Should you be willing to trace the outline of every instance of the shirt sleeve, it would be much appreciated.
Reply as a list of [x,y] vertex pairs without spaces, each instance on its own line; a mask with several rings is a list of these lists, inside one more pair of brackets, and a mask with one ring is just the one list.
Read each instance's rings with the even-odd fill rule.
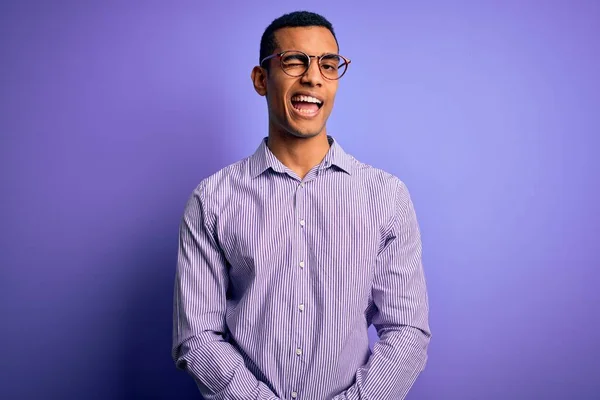
[[210,214],[205,210],[204,187],[201,183],[188,200],[180,226],[179,236],[178,257],[174,291],[173,334],[173,358],[178,368],[185,370],[194,378],[201,393],[206,400],[215,400],[219,399],[270,400],[277,398],[265,383],[259,381],[246,366],[240,353],[224,339],[227,329],[225,320],[226,312],[226,296],[228,283],[227,262],[209,226]]
[[428,322],[429,305],[422,262],[422,248],[419,228],[414,208],[407,187],[400,181],[398,188],[394,206],[395,211],[388,228],[383,247],[378,256],[372,291],[376,311],[372,320],[379,336],[379,341],[374,344],[372,353],[367,363],[357,371],[355,383],[344,392],[334,397],[334,400],[356,400],[360,399],[403,400],[419,375],[425,367],[427,359],[427,350],[431,335]]

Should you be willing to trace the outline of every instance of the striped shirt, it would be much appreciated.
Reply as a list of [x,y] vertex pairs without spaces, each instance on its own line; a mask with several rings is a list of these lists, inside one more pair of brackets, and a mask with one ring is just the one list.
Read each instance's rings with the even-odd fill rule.
[[[413,204],[405,184],[395,176],[358,161],[344,151],[332,137],[328,137],[330,148],[325,158],[302,179],[279,161],[269,149],[265,138],[253,155],[226,167],[204,180],[195,188],[186,205],[180,228],[174,303],[173,357],[177,366],[192,375],[205,399],[337,399],[402,400],[426,364],[430,334],[428,322],[428,300],[421,258],[421,238]],[[373,323],[380,339],[370,349],[367,329]]]

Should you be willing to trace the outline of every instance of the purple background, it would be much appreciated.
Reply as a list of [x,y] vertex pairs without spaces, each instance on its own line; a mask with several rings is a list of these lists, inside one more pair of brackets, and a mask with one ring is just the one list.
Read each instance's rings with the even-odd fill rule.
[[343,55],[354,60],[341,84],[328,131],[356,158],[394,173],[406,182],[414,198],[423,233],[425,263],[430,293],[432,338],[429,363],[408,399],[600,399],[600,242],[600,168],[597,156],[600,143],[600,2],[594,1],[464,1],[363,3],[307,1],[291,5],[262,1],[211,5],[195,2],[2,2],[0,9],[0,113],[0,215],[0,399],[198,399],[194,382],[170,360],[172,293],[179,223],[187,197],[201,178],[253,152],[267,131],[266,104],[251,87],[250,72],[258,57],[260,35],[271,19],[299,7],[323,13],[336,27]]

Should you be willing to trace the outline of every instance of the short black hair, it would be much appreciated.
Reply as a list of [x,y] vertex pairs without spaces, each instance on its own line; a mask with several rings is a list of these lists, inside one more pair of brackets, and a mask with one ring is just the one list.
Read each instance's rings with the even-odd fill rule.
[[[335,33],[332,24],[324,17],[316,13],[305,11],[296,11],[291,13],[285,14],[273,21],[265,30],[261,39],[260,46],[259,63],[266,57],[272,54],[278,46],[275,37],[275,31],[288,27],[323,27],[327,29],[331,32],[339,47]],[[268,69],[268,65],[264,68]]]

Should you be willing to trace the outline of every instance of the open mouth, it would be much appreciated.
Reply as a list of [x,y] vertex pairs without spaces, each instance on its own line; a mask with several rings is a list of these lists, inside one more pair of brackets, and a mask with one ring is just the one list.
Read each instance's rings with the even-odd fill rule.
[[316,114],[323,105],[323,101],[315,97],[306,95],[295,95],[291,97],[291,102],[294,109],[300,113],[306,115],[312,115]]

